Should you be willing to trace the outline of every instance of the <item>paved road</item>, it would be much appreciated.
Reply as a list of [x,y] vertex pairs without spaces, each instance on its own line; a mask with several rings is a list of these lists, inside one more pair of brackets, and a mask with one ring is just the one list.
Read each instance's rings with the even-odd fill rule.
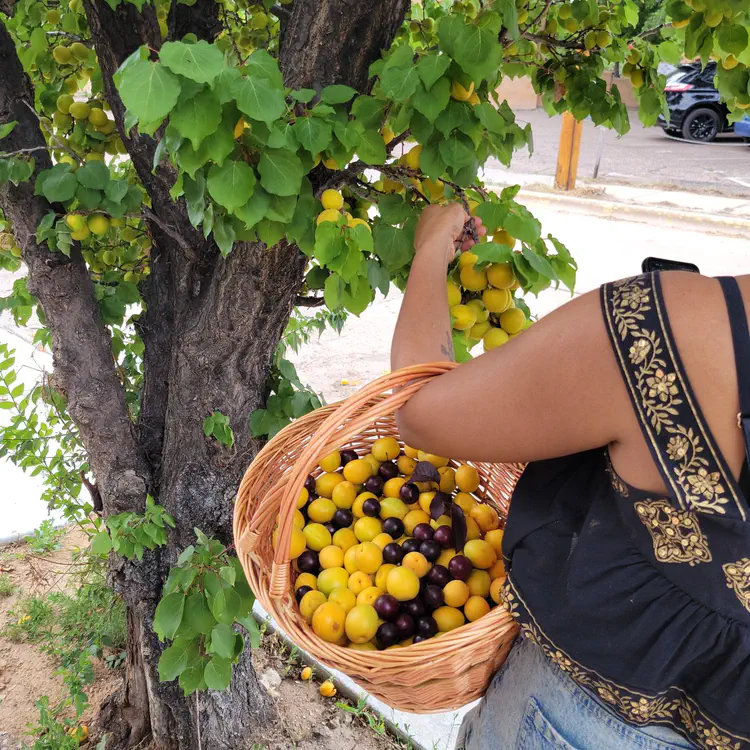
[[[613,131],[596,127],[589,121],[584,122],[578,176],[584,179],[592,178],[601,133],[603,133],[603,150],[598,179],[602,181],[657,185],[690,190],[711,190],[726,195],[750,196],[750,148],[740,139],[731,134],[722,135],[712,144],[697,144],[667,137],[659,127],[644,129],[637,118],[637,112],[631,109],[631,131],[620,139]],[[522,123],[530,122],[533,128],[535,148],[530,159],[525,151],[517,153],[509,171],[518,173],[540,175],[554,175],[560,131],[560,117],[549,118],[543,110],[517,112],[517,120]]]

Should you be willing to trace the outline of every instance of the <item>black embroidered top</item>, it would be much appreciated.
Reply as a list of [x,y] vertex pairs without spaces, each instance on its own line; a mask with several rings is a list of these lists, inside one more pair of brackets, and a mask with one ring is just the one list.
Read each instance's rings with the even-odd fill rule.
[[[670,492],[662,498],[627,485],[612,469],[607,452],[600,449],[528,465],[515,491],[504,539],[504,554],[509,573],[504,592],[505,602],[520,622],[523,635],[538,643],[559,667],[633,724],[667,724],[705,750],[750,750],[750,506],[719,450],[694,395],[673,339],[663,301],[658,273],[604,285],[600,295],[612,345],[648,444]],[[745,318],[735,280],[721,280],[730,306],[738,365],[750,362],[750,337],[739,329]],[[750,391],[750,368],[744,378],[745,391]]]

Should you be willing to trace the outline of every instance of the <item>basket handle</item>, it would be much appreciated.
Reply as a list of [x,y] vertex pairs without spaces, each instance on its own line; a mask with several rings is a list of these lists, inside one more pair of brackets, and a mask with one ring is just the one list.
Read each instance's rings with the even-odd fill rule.
[[296,503],[309,473],[317,464],[318,459],[355,436],[380,416],[394,412],[402,406],[417,392],[435,377],[446,373],[458,366],[456,362],[435,362],[406,367],[378,378],[348,397],[318,428],[297,460],[292,470],[280,503],[278,537],[270,577],[269,594],[272,599],[282,599],[288,593],[290,581],[290,561],[289,550]]

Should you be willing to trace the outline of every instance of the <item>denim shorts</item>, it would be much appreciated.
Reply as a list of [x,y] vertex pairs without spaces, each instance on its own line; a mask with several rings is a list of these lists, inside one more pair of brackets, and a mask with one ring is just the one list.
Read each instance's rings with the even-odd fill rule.
[[495,676],[484,698],[464,719],[457,738],[456,750],[695,750],[695,746],[668,727],[656,725],[636,727],[620,719],[600,702],[594,695],[578,685],[547,658],[539,647],[527,640],[518,639],[504,665]]

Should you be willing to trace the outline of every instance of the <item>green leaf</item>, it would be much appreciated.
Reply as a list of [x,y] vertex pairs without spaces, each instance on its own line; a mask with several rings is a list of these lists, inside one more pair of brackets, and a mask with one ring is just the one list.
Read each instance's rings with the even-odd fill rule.
[[[236,233],[228,217],[220,215],[215,218],[213,229],[214,239],[222,255],[226,257],[230,253],[237,238]],[[219,441],[225,444],[230,444],[234,440],[229,441],[229,436],[227,435],[225,441],[218,437]]]
[[222,166],[214,165],[210,168],[207,181],[208,192],[214,200],[231,212],[247,203],[252,195],[256,182],[256,176],[252,169],[247,163],[240,161],[229,161]]
[[434,54],[430,53],[421,57],[417,65],[417,71],[426,89],[429,89],[443,76],[450,66],[450,58],[446,55]]
[[270,126],[273,122],[281,117],[285,110],[284,98],[280,88],[276,88],[265,78],[248,76],[236,81],[232,88],[239,110],[251,119],[264,122]]
[[440,154],[447,166],[456,171],[464,167],[472,165],[475,161],[475,151],[472,143],[470,139],[462,133],[454,131],[444,140],[440,144]]
[[231,682],[232,674],[232,668],[230,659],[214,656],[205,667],[204,676],[205,683],[209,689],[218,690],[224,690],[228,688]]
[[98,207],[102,200],[102,195],[101,191],[88,188],[81,185],[77,188],[76,197],[80,205],[87,210],[91,210]]
[[188,213],[189,220],[193,226],[198,227],[203,219],[205,208],[205,195],[206,181],[203,172],[198,172],[194,180],[187,174],[183,176],[183,187]]
[[475,264],[511,262],[513,257],[513,251],[509,246],[490,242],[486,243],[481,243],[473,246],[471,250],[478,258]]
[[58,164],[50,169],[40,174],[41,186],[41,192],[49,202],[64,202],[72,199],[75,195],[78,182],[75,176],[71,171],[70,165],[66,164]]
[[324,288],[324,297],[326,305],[330,310],[337,310],[341,308],[343,304],[343,297],[345,289],[345,284],[341,278],[336,274],[332,274],[326,280]]
[[388,294],[390,287],[390,276],[386,268],[372,258],[366,260],[367,270],[367,277],[369,282],[372,287],[380,291],[384,296]]
[[186,44],[182,42],[167,42],[162,45],[159,54],[160,62],[173,72],[200,83],[211,83],[221,72],[224,67],[224,56],[216,46],[205,41],[200,41],[193,44]]
[[331,143],[332,135],[332,127],[329,123],[317,118],[309,116],[298,118],[294,124],[293,130],[300,144],[308,151],[314,155],[326,150]]
[[350,312],[358,316],[370,305],[374,297],[373,291],[366,278],[359,276],[346,286],[343,296],[344,307]]
[[522,252],[523,256],[534,269],[541,275],[548,279],[557,280],[557,274],[547,258],[543,255],[534,251],[530,246],[524,245]]
[[181,592],[168,595],[161,600],[157,606],[153,622],[154,630],[162,641],[166,639],[172,639],[182,620],[185,604],[185,596]]
[[375,252],[391,273],[399,271],[410,262],[413,256],[413,222],[409,222],[411,231],[406,228],[393,227],[377,220],[374,227],[373,234]]
[[380,128],[384,115],[384,111],[385,103],[370,96],[364,95],[356,98],[352,105],[352,115],[366,128]]
[[659,56],[663,61],[673,65],[677,65],[681,62],[682,53],[678,44],[673,41],[665,40],[658,45],[658,50]]
[[219,623],[211,630],[211,652],[219,656],[230,660],[234,657],[234,653],[236,634],[231,625],[226,623]]
[[106,532],[100,532],[95,535],[90,545],[90,551],[96,555],[107,555],[112,548],[112,543],[109,534]]
[[329,222],[324,222],[317,227],[315,235],[315,244],[314,251],[315,257],[322,266],[327,266],[343,254],[346,248],[345,239],[339,223]]
[[194,149],[198,149],[205,138],[215,132],[221,122],[222,116],[221,107],[215,94],[208,89],[198,93],[186,101],[180,101],[170,115],[170,123],[185,137],[189,139]]
[[641,94],[639,98],[639,117],[644,125],[648,127],[652,126],[656,123],[661,110],[661,98],[655,89],[651,88],[646,88]]
[[433,124],[437,117],[447,106],[450,99],[450,81],[446,78],[441,78],[429,91],[423,86],[419,86],[411,100],[411,102],[415,109],[420,112]]
[[372,130],[365,130],[360,136],[360,141],[356,148],[358,157],[367,164],[376,165],[381,165],[385,163],[387,154],[384,141],[380,133]]
[[384,94],[389,98],[396,102],[406,100],[415,92],[420,80],[419,75],[415,66],[411,66],[405,69],[393,67],[385,71],[381,77],[380,84]]
[[722,49],[731,54],[736,56],[744,52],[748,45],[748,31],[743,25],[737,24],[728,25],[722,24],[717,31],[717,40]]
[[178,684],[183,691],[185,696],[189,696],[195,692],[205,689],[206,686],[204,678],[204,657],[198,656],[198,664],[187,666],[179,676],[179,680]]
[[357,93],[356,89],[343,85],[330,85],[322,89],[321,94],[321,101],[328,104],[341,104],[350,101]]
[[211,612],[219,623],[226,623],[230,624],[234,622],[240,611],[241,603],[239,595],[232,589],[225,589],[221,588],[215,595],[210,603]]
[[291,97],[296,101],[303,103],[309,103],[315,97],[317,92],[313,89],[304,88],[299,90],[290,92]]
[[0,140],[1,140],[8,136],[13,130],[18,123],[18,121],[14,120],[0,125]]
[[538,220],[524,207],[517,204],[507,213],[503,220],[503,228],[512,236],[518,239],[526,242],[532,244],[538,240],[541,234],[541,226]]
[[378,211],[383,221],[389,224],[393,225],[402,223],[414,215],[413,208],[402,196],[395,194],[379,196],[378,205]]
[[184,638],[178,638],[171,646],[164,650],[158,662],[159,675],[161,682],[171,681],[180,675],[188,666],[189,654],[191,648],[194,644],[192,639]]
[[502,58],[502,49],[497,36],[488,27],[479,27],[471,24],[463,24],[457,28],[457,33],[453,45],[453,51],[452,56],[465,72],[477,83],[488,77],[496,71]]
[[[97,161],[93,161],[79,168],[75,174],[76,178],[80,184],[88,188],[99,190],[105,190],[110,180],[110,175],[108,167],[103,162]],[[127,190],[127,183],[124,188]]]
[[281,196],[295,195],[299,192],[304,172],[302,164],[296,154],[290,151],[278,149],[265,149],[261,155],[258,166],[261,184],[268,192]]
[[496,4],[496,9],[501,15],[503,26],[508,29],[509,35],[512,40],[518,40],[520,37],[520,31],[518,25],[518,10],[514,0],[499,0]]
[[180,83],[177,77],[162,65],[137,58],[131,62],[126,61],[120,69],[124,69],[118,88],[121,97],[128,110],[142,123],[150,123],[159,122],[165,118],[175,106],[180,92]]
[[253,618],[252,614],[248,614],[239,620],[238,621],[245,629],[250,637],[250,641],[252,649],[256,649],[260,647],[260,633],[257,621]]
[[219,573],[220,577],[227,582],[230,586],[234,586],[237,578],[237,572],[235,568],[231,565],[221,566]]
[[297,195],[287,196],[283,196],[271,195],[270,202],[266,212],[266,216],[269,220],[286,224],[292,221],[295,211],[297,199]]
[[251,229],[264,218],[269,207],[271,198],[269,194],[261,187],[256,185],[251,199],[245,204],[234,211],[234,215],[245,224],[246,229]]
[[262,78],[268,81],[272,87],[281,91],[283,87],[283,79],[279,68],[278,61],[267,52],[261,49],[253,52],[245,63],[248,75],[254,78]]

